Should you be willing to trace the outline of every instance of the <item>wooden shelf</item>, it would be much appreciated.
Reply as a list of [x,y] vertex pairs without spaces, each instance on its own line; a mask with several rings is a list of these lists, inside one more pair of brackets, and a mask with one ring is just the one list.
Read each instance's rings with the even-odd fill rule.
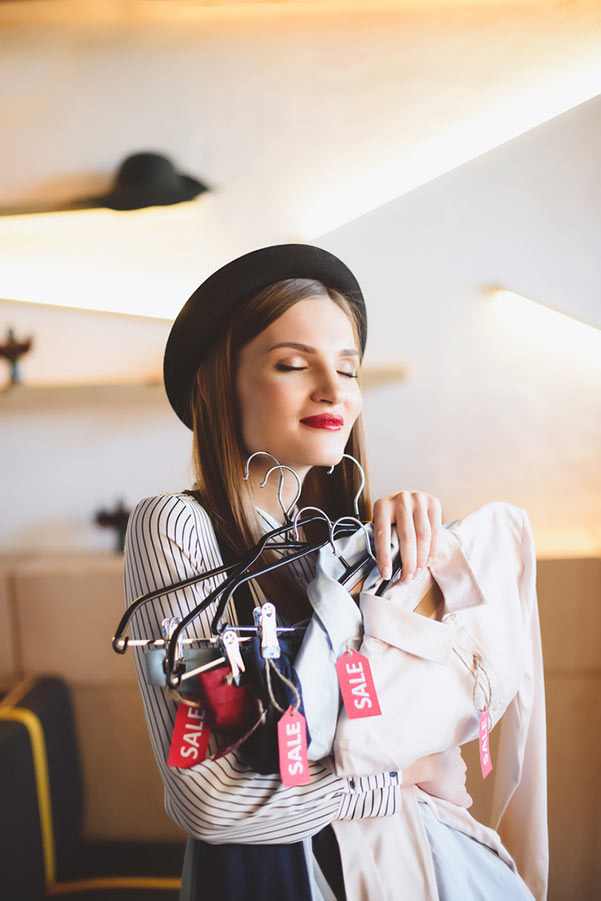
[[51,408],[63,408],[78,407],[83,405],[91,407],[104,406],[118,406],[123,404],[168,405],[163,385],[159,382],[144,383],[94,385],[25,385],[21,384],[0,390],[0,406],[6,411],[31,411]]
[[[6,411],[31,411],[52,408],[66,408],[84,405],[92,407],[134,404],[144,404],[167,407],[168,403],[162,382],[143,383],[46,385],[32,385],[22,384],[0,389],[0,406]],[[396,364],[377,366],[367,366],[363,369],[361,379],[363,387],[367,389],[387,383],[404,380],[406,376],[406,367]]]
[[364,388],[369,388],[393,382],[404,381],[407,377],[407,370],[405,366],[401,364],[383,364],[381,365],[367,365],[362,369],[361,378],[361,383]]

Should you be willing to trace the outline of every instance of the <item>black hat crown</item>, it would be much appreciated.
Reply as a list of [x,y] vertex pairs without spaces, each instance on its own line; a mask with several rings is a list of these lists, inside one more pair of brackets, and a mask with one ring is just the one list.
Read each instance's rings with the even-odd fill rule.
[[153,152],[140,152],[127,157],[120,165],[113,189],[105,195],[93,198],[97,205],[116,210],[133,210],[151,206],[175,204],[190,200],[208,190],[207,186],[194,178],[178,173],[169,157]]
[[124,160],[119,168],[116,180],[116,188],[123,190],[131,188],[151,188],[176,191],[179,183],[179,178],[171,161],[163,155],[145,152],[131,155]]

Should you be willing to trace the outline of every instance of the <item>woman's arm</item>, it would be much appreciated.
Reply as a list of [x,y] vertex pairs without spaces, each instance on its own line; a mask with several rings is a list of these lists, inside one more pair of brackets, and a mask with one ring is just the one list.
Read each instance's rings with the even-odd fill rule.
[[[164,785],[167,812],[189,834],[211,843],[239,843],[270,844],[297,841],[314,834],[334,819],[348,819],[393,814],[400,804],[400,778],[395,774],[386,773],[357,779],[335,776],[330,758],[310,763],[311,783],[303,787],[283,788],[279,776],[257,774],[248,769],[234,751],[215,761],[207,760],[188,769],[167,767],[167,760],[177,706],[160,687],[148,684],[143,676],[142,649],[135,648],[136,662],[147,722],[153,748]],[[174,583],[222,564],[219,550],[208,515],[196,502],[186,496],[166,495],[141,501],[131,514],[126,540],[125,589],[127,603],[154,589]],[[161,619],[171,616],[184,616],[222,581],[217,577],[169,594],[146,605],[130,625],[133,637],[159,637]],[[188,636],[209,637],[214,604],[189,627]],[[209,757],[216,751],[216,743],[212,737],[208,751]]]

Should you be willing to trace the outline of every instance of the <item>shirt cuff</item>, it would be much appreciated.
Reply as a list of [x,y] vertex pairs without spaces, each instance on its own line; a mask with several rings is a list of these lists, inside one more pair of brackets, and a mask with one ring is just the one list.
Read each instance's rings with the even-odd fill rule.
[[346,783],[346,790],[343,794],[340,810],[336,819],[349,820],[392,815],[400,809],[401,801],[402,771],[395,771],[360,777],[342,777]]

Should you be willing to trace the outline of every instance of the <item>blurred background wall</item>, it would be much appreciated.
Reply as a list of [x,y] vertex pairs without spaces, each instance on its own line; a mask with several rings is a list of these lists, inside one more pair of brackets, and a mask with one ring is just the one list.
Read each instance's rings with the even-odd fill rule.
[[[180,170],[206,182],[212,190],[181,206],[118,213],[106,209],[0,216],[0,323],[35,343],[20,365],[22,383],[0,393],[2,490],[0,610],[7,625],[0,643],[0,675],[8,682],[28,673],[61,672],[74,690],[88,793],[88,834],[159,837],[178,833],[164,815],[130,661],[113,656],[108,643],[121,609],[121,558],[113,553],[114,535],[93,525],[97,509],[190,485],[190,435],[169,410],[160,382],[163,345],[173,317],[202,278],[233,256],[269,242],[310,241],[338,253],[355,271],[367,297],[370,327],[364,378],[366,424],[374,495],[415,487],[439,496],[447,522],[491,500],[505,500],[528,510],[539,559],[539,589],[548,693],[552,897],[594,897],[601,851],[599,713],[601,609],[601,297],[599,138],[601,131],[601,12],[594,2],[324,2],[320,3],[34,2],[0,4],[0,115],[3,126],[0,208],[59,206],[108,189],[122,158],[147,149],[169,154]],[[116,801],[126,790],[132,801],[124,818]],[[142,744],[143,763],[126,749]],[[524,297],[493,294],[495,286]]]

